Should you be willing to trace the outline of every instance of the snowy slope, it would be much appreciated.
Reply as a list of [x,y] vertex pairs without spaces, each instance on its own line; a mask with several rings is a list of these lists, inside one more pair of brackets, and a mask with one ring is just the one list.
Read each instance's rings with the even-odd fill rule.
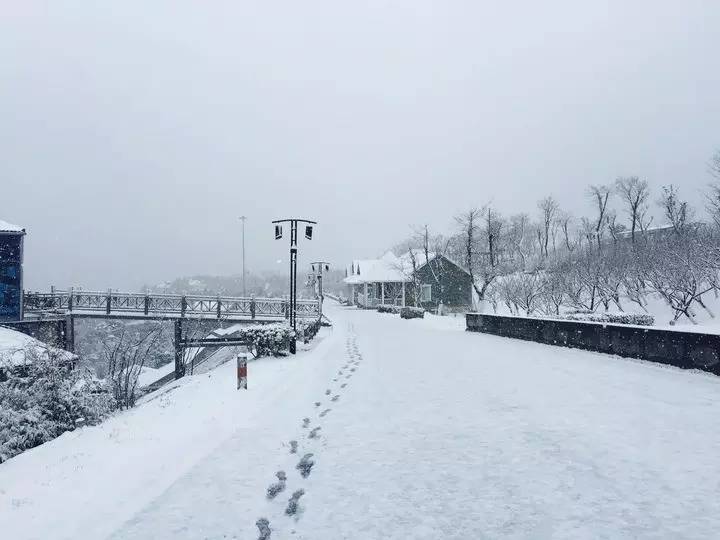
[[[315,351],[286,359],[251,363],[251,391],[234,391],[233,364],[225,364],[207,375],[188,378],[177,389],[97,428],[70,434],[0,465],[0,521],[15,538],[88,538],[139,539],[258,538],[257,518],[268,518],[273,540],[547,538],[712,538],[720,527],[720,461],[720,378],[643,362],[465,332],[457,320],[432,317],[408,321],[374,312],[334,307],[330,301],[326,307],[335,326]],[[275,500],[266,500],[265,491],[280,470],[287,474],[286,488]],[[290,495],[303,488],[295,516],[285,515]],[[295,467],[306,452],[314,465],[305,479]],[[290,454],[290,440],[299,441],[298,453]]]
[[0,327],[0,365],[15,365],[22,364],[31,360],[33,356],[40,356],[45,358],[49,350],[59,359],[66,359],[71,360],[75,355],[49,346],[27,335],[5,327]]
[[[320,339],[311,344],[312,352],[301,352],[294,358],[264,359],[249,364],[249,391],[236,391],[235,365],[230,361],[211,373],[186,378],[149,396],[141,406],[112,418],[99,426],[80,429],[22,454],[0,465],[0,537],[14,539],[97,539],[106,537],[159,496],[180,477],[215,450],[240,438],[238,453],[227,465],[246,472],[250,463],[257,473],[257,483],[264,483],[269,473],[264,457],[266,451],[279,450],[287,403],[306,402],[303,398],[313,388],[302,382],[326,360],[325,351],[332,340]],[[247,500],[257,499],[258,487],[246,491]],[[194,499],[203,498],[203,490],[201,485],[193,494]]]

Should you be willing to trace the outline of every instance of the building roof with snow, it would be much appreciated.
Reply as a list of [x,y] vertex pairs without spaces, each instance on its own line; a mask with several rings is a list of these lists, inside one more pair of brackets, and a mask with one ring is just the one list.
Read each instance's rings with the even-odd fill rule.
[[343,280],[345,284],[354,285],[369,283],[392,283],[411,282],[413,271],[418,270],[436,258],[436,253],[430,252],[426,255],[423,249],[415,249],[398,256],[389,251],[378,259],[354,260],[351,265],[346,269],[347,277]]
[[[667,224],[644,228],[637,228],[634,234],[638,237],[658,237],[671,234],[674,230],[673,225]],[[629,229],[625,229],[617,234],[618,237],[624,239],[629,239],[632,235],[632,231]]]
[[0,220],[0,234],[25,234],[25,229],[21,227],[2,220]]
[[347,276],[343,282],[350,285],[356,284],[371,283],[390,283],[411,282],[410,276],[412,267],[407,267],[402,259],[396,256],[392,252],[388,252],[379,259],[354,260],[351,265],[347,270]]

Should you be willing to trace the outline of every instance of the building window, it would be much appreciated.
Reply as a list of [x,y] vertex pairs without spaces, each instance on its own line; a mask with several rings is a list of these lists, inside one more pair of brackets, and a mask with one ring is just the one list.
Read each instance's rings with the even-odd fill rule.
[[432,286],[428,284],[422,284],[421,287],[421,302],[430,302],[432,299]]

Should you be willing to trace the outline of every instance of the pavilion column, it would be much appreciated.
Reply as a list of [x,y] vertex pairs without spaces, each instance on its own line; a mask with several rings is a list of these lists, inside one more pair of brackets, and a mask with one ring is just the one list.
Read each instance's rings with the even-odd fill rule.
[[381,304],[385,305],[385,283],[383,282],[381,282]]
[[401,282],[402,292],[402,307],[406,307],[406,299],[405,282]]
[[369,307],[368,304],[368,282],[364,283],[364,307]]

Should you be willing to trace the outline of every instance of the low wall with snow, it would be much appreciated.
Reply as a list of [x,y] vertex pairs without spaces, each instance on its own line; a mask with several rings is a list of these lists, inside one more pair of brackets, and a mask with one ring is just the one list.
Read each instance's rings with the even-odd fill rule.
[[701,369],[720,375],[720,335],[657,329],[637,326],[529,318],[483,314],[466,314],[467,330],[532,341],[546,344],[576,348],[657,362],[687,369]]

